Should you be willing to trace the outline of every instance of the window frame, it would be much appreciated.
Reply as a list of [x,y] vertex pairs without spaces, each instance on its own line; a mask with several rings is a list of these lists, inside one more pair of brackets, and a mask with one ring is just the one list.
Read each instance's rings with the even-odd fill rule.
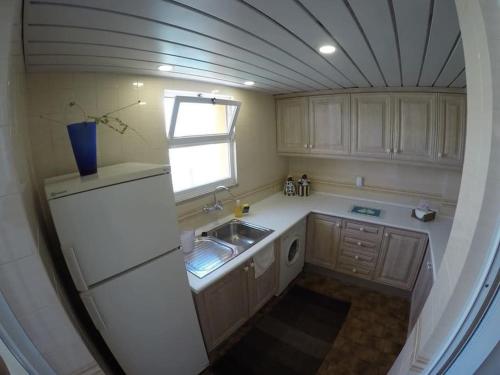
[[[199,96],[188,96],[176,95],[175,97],[167,136],[169,140],[169,149],[196,146],[226,143],[229,145],[230,171],[230,177],[226,179],[216,181],[199,186],[197,186],[174,193],[176,202],[179,202],[198,197],[211,192],[219,185],[231,186],[235,186],[237,182],[236,148],[235,135],[235,127],[241,105],[241,102],[227,99],[222,99]],[[183,136],[174,136],[179,107],[183,103],[218,104],[236,107],[232,120],[227,133],[219,134],[210,134]]]

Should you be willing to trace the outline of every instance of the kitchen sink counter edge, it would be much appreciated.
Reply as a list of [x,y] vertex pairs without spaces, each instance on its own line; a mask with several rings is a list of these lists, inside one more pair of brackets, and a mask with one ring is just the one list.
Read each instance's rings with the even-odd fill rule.
[[[428,222],[423,222],[411,217],[411,206],[325,193],[314,193],[307,197],[285,196],[281,193],[276,193],[252,205],[250,213],[239,220],[274,230],[271,234],[244,252],[203,278],[199,278],[187,271],[190,287],[195,294],[200,292],[233,270],[242,265],[250,259],[257,253],[280,237],[295,224],[311,213],[317,213],[409,230],[426,233],[429,238],[429,246],[431,251],[434,276],[437,272],[441,263],[453,222],[452,218],[437,215],[435,220]],[[381,217],[374,217],[350,212],[353,205],[367,206],[382,209]],[[231,215],[217,219],[212,222],[197,229],[196,236],[204,232],[235,218]]]

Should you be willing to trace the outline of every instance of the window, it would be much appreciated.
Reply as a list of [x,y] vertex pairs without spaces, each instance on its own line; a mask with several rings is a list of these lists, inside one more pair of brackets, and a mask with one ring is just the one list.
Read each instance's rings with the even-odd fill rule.
[[236,184],[235,142],[234,138],[235,125],[240,106],[240,102],[235,101],[228,97],[209,97],[209,94],[199,94],[167,91],[165,99],[165,112],[167,132],[169,140],[169,157],[172,170],[172,180],[176,201],[180,201],[195,197],[209,192],[219,185],[231,186]]

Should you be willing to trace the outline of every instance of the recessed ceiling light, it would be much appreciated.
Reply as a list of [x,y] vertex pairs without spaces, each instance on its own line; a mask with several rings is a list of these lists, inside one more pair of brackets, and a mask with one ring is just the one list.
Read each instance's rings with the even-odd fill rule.
[[246,81],[244,82],[243,83],[243,84],[248,86],[252,86],[256,83],[253,81]]
[[219,93],[219,90],[215,89],[215,90],[210,91],[215,94],[215,93]]
[[331,54],[335,52],[336,48],[334,46],[330,45],[324,45],[319,48],[319,52],[323,54]]
[[145,84],[142,82],[133,82],[133,85],[137,87],[141,87]]
[[158,65],[158,70],[163,71],[169,71],[173,70],[173,66],[169,65],[160,65],[159,67]]
[[140,105],[145,105],[148,104],[144,101],[141,101],[140,99],[139,104]]

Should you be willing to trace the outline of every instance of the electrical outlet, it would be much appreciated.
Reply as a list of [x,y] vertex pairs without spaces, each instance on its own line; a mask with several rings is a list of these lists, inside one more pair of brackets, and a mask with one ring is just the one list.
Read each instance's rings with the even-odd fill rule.
[[356,187],[360,188],[364,186],[364,178],[361,176],[356,176],[355,180],[356,186]]

